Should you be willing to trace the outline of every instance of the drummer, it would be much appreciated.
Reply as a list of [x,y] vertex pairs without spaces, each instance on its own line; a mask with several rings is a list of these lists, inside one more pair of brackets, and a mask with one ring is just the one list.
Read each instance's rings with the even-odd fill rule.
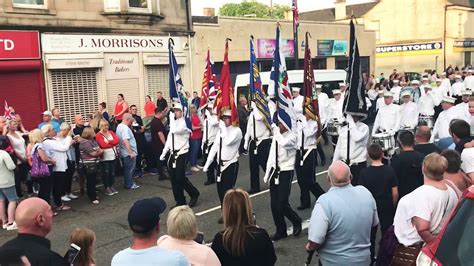
[[430,141],[430,142],[434,142],[435,139],[439,139],[437,146],[442,150],[443,150],[450,146],[453,142],[452,138],[449,131],[449,126],[452,120],[459,118],[457,113],[458,113],[456,109],[453,109],[456,99],[450,96],[444,96],[441,104],[443,109],[443,111],[439,114],[438,118],[435,123]]
[[378,91],[378,97],[376,103],[376,109],[377,111],[381,108],[380,107],[385,105],[384,98],[384,91],[381,87]]
[[433,117],[435,112],[435,108],[439,103],[436,98],[432,91],[432,87],[429,84],[424,86],[425,95],[423,95],[420,99],[418,103],[418,109],[421,116],[425,116]]
[[410,91],[405,90],[401,94],[402,99],[402,103],[400,106],[400,124],[402,129],[415,129],[418,123],[418,119],[419,113],[417,104],[416,104],[410,100],[412,96]]
[[372,131],[372,136],[378,132],[386,132],[393,136],[399,130],[400,126],[400,106],[393,104],[393,93],[388,91],[384,93],[384,101],[385,105],[381,106],[376,117]]
[[470,123],[471,117],[471,116],[469,112],[469,101],[473,91],[465,89],[460,93],[462,94],[461,103],[459,103],[454,107],[459,115],[461,116],[461,118],[469,123]]
[[[352,185],[358,185],[358,181],[361,170],[366,167],[367,159],[367,146],[369,138],[369,127],[364,123],[360,121],[362,117],[348,115],[347,120],[348,124],[340,129],[339,134],[339,138],[334,153],[333,162],[340,160],[346,162],[350,167],[352,175]],[[350,142],[349,151],[347,149],[348,127],[350,131],[349,138],[350,136]],[[349,162],[347,159],[347,155],[349,153]]]

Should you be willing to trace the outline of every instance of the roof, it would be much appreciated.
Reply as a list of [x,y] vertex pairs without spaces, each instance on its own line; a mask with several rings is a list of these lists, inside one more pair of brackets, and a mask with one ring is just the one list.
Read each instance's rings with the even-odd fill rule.
[[[328,8],[330,9],[325,9],[306,12],[302,12],[299,16],[300,20],[320,21],[333,22],[335,21],[335,8]],[[367,3],[352,5],[346,5],[346,13],[348,18],[354,15],[357,19],[357,17],[361,17],[369,11],[376,5],[379,3],[379,0]],[[474,0],[463,0],[466,1],[474,1]]]
[[470,7],[474,7],[474,0],[449,0],[450,3],[456,5]]

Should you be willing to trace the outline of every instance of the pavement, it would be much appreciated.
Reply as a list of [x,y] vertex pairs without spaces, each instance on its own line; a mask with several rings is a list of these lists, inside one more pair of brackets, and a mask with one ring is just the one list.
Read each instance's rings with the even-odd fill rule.
[[[114,254],[130,246],[132,234],[128,226],[127,217],[128,210],[135,201],[142,198],[160,196],[167,202],[168,208],[175,205],[169,180],[159,181],[157,176],[149,175],[135,180],[141,187],[135,190],[124,190],[122,177],[117,178],[115,187],[120,191],[117,195],[109,196],[99,193],[100,205],[94,205],[89,202],[86,195],[67,204],[72,207],[71,211],[62,212],[54,218],[52,231],[47,237],[52,241],[52,249],[62,255],[66,253],[68,246],[68,238],[73,229],[79,227],[91,228],[96,234],[95,260],[97,265],[109,265]],[[211,242],[215,234],[223,229],[222,225],[217,223],[220,213],[220,208],[216,185],[204,186],[206,177],[204,172],[195,172],[189,178],[194,185],[198,188],[201,194],[197,204],[193,209],[197,216],[199,231],[204,232],[206,243]],[[311,215],[312,208],[301,211],[295,210],[299,204],[299,196],[300,192],[295,176],[290,197],[290,204],[303,220],[304,229],[302,234],[298,237],[290,236],[274,243],[277,256],[277,265],[304,265],[307,257],[307,253],[304,248],[307,241],[307,229],[308,221]],[[257,225],[267,230],[269,234],[276,232],[270,209],[270,197],[267,184],[261,183],[262,192],[251,195],[253,210],[256,214]],[[240,165],[236,188],[250,189],[249,158],[243,154],[240,158]],[[327,165],[317,167],[317,180],[326,191],[330,186],[326,180],[326,175],[332,153],[332,146],[324,146],[327,159]],[[16,236],[16,232],[1,230],[0,235],[0,245]],[[166,219],[167,211],[161,216],[161,235],[166,233]],[[312,265],[318,265],[316,256],[312,260]],[[287,226],[291,227],[291,222],[287,221]],[[259,177],[263,180],[263,171]],[[315,198],[311,196],[313,203]],[[99,190],[103,190],[100,186]]]

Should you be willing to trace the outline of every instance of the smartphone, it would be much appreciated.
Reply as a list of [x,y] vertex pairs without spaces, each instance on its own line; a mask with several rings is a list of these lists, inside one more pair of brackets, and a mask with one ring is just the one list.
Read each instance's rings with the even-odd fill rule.
[[72,265],[73,264],[81,249],[79,246],[73,243],[71,243],[69,249],[64,257],[68,262],[68,263]]
[[256,225],[257,223],[256,216],[255,212],[252,213],[253,225]]
[[195,237],[194,241],[200,244],[204,244],[204,233],[202,232],[197,232],[196,239]]

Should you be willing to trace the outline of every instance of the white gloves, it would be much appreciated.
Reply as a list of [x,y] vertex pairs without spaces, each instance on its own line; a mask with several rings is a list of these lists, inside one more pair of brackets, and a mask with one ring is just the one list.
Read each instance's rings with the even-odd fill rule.
[[164,161],[167,153],[165,153],[163,152],[160,157],[160,161]]
[[244,141],[244,147],[243,145],[244,150],[248,150],[248,141]]
[[207,163],[206,163],[204,167],[202,168],[203,172],[208,172],[209,168],[208,170],[209,166]]
[[280,134],[280,130],[278,126],[276,124],[272,124],[272,131],[273,135],[275,135]]
[[263,179],[264,183],[268,183],[269,178],[270,174],[271,171],[266,171],[265,175]]

